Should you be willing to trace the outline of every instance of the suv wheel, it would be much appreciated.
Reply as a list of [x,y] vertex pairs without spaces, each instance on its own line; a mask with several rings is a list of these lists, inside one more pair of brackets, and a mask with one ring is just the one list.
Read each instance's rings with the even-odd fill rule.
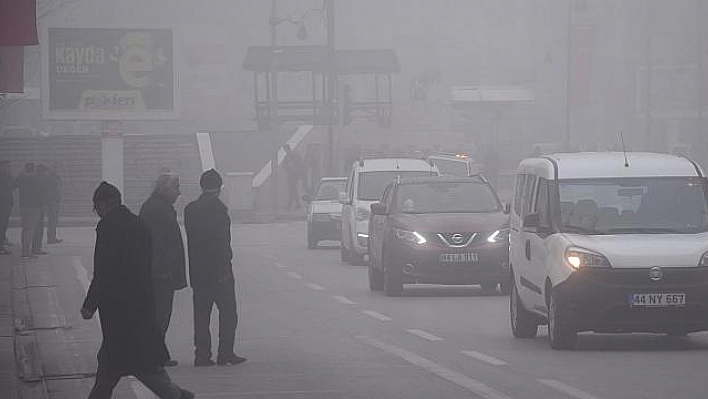
[[375,267],[374,262],[374,257],[370,257],[368,268],[368,275],[369,287],[371,291],[379,291],[383,290],[384,286],[384,278],[383,274],[380,270]]
[[522,303],[521,303],[515,281],[511,282],[510,305],[510,319],[512,332],[515,337],[520,338],[533,338],[537,335],[538,325],[537,317],[536,317],[524,308]]
[[501,281],[499,284],[500,288],[500,291],[502,295],[509,295],[511,290],[511,278],[509,278],[509,279],[505,281]]
[[553,290],[551,292],[548,316],[548,335],[551,348],[556,349],[572,349],[576,347],[577,343],[577,332],[574,325],[572,311],[562,304],[557,291]]
[[392,267],[387,267],[384,262],[385,262],[385,256],[383,252],[382,252],[380,261],[382,266],[383,272],[383,289],[386,296],[396,296],[400,295],[403,289],[403,283],[402,272]]

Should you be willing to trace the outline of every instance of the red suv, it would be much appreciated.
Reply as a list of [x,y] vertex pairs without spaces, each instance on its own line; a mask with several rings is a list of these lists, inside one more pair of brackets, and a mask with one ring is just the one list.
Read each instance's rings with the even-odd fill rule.
[[429,177],[395,181],[386,188],[380,202],[372,204],[369,225],[369,289],[376,291],[383,290],[387,296],[400,295],[405,284],[479,285],[487,292],[494,292],[499,284],[503,294],[508,293],[510,280],[509,267],[509,221],[508,210],[500,202],[497,195],[484,177],[478,175],[470,177]]

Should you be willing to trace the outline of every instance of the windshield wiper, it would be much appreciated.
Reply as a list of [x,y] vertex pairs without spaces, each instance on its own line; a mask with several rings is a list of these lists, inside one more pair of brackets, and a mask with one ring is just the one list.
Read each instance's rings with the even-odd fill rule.
[[633,233],[642,234],[653,234],[670,233],[679,234],[684,232],[675,228],[657,227],[620,227],[618,228],[613,228],[607,229],[607,232],[611,234],[616,233],[624,233],[629,234]]
[[588,234],[607,234],[603,231],[601,231],[588,227],[579,225],[567,224],[563,224],[560,229],[567,233],[566,229],[571,229],[576,231],[576,232]]

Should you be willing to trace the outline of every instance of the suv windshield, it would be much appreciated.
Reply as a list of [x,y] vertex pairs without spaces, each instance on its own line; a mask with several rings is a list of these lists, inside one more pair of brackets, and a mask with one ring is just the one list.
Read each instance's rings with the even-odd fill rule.
[[501,205],[491,188],[485,183],[473,181],[474,182],[442,182],[399,185],[397,193],[397,209],[404,213],[489,213],[501,211]]
[[359,178],[359,187],[357,199],[361,200],[376,201],[380,199],[387,185],[393,181],[398,175],[402,178],[410,178],[436,175],[436,172],[426,171],[383,171],[361,172]]
[[702,178],[696,177],[654,177],[648,178],[561,180],[559,186],[561,217],[561,231],[573,233],[612,234],[690,233],[708,231],[708,212]]

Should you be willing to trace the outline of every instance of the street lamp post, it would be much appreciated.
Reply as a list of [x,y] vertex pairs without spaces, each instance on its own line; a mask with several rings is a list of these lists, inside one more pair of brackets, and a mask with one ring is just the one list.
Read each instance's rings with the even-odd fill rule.
[[[271,131],[271,148],[272,152],[271,163],[271,215],[276,219],[278,212],[278,155],[280,147],[279,142],[279,135],[280,127],[278,113],[278,73],[271,63],[271,69],[267,75],[267,82],[269,102],[269,121],[268,126]],[[272,0],[271,7],[271,17],[269,21],[270,29],[270,39],[271,51],[275,52],[277,43],[277,33],[276,28],[279,22],[277,18],[277,0]]]
[[335,176],[334,157],[334,128],[335,86],[337,82],[334,61],[335,36],[334,19],[334,0],[326,0],[324,4],[324,9],[326,21],[327,41],[326,47],[329,55],[328,76],[328,96],[327,101],[328,113],[327,111],[328,141],[327,170],[330,176]]

